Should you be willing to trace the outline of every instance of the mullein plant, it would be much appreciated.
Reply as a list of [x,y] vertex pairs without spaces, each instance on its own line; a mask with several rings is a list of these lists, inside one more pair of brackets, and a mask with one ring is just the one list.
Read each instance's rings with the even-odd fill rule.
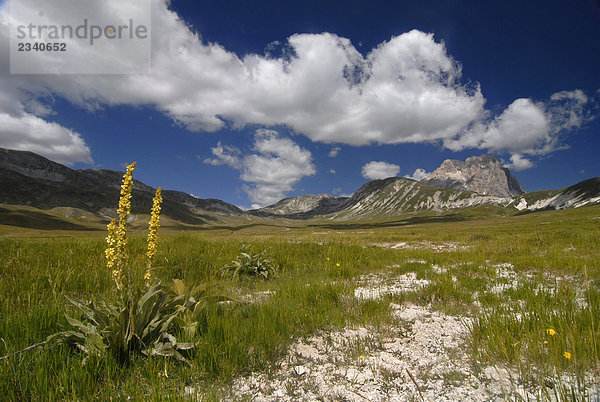
[[119,204],[117,209],[118,219],[113,219],[108,225],[108,235],[106,239],[108,247],[105,252],[108,268],[112,270],[112,276],[118,290],[123,290],[124,274],[123,270],[127,259],[127,242],[126,229],[127,221],[131,208],[132,187],[133,181],[132,176],[137,162],[134,162],[126,167],[126,172],[123,178],[123,183],[121,188]]
[[144,278],[146,282],[146,286],[149,287],[152,281],[152,274],[153,264],[157,248],[158,236],[158,231],[160,224],[160,217],[162,198],[161,187],[157,188],[153,201],[153,204],[151,212],[151,217],[149,223],[149,231],[147,239],[148,248],[146,253],[147,259],[146,274],[145,272]]
[[108,225],[107,247],[105,251],[107,265],[120,296],[120,303],[114,306],[103,301],[82,303],[68,299],[84,316],[83,321],[67,316],[67,321],[74,329],[58,333],[58,337],[63,343],[72,344],[87,355],[110,351],[120,362],[128,362],[132,352],[140,352],[144,355],[172,356],[185,362],[183,352],[193,348],[195,344],[178,342],[171,332],[174,326],[174,321],[178,316],[186,314],[189,309],[196,310],[197,300],[188,295],[175,292],[162,286],[160,282],[152,283],[152,268],[157,248],[159,221],[162,200],[161,187],[157,189],[153,202],[149,227],[146,272],[144,276],[145,290],[133,283],[131,269],[128,264],[127,243],[127,221],[131,208],[134,162],[128,166],[123,178],[117,215]]
[[277,267],[273,260],[264,257],[265,250],[255,254],[250,253],[249,247],[244,247],[246,248],[245,252],[241,252],[239,257],[235,260],[219,269],[221,276],[236,279],[244,275],[246,276],[262,278],[262,279],[267,280],[271,279],[277,275]]
[[[106,239],[107,247],[105,251],[105,255],[107,260],[107,266],[111,272],[117,289],[120,291],[124,289],[124,282],[125,278],[124,267],[127,261],[127,240],[126,227],[128,216],[131,210],[132,183],[133,183],[132,175],[136,165],[136,161],[128,166],[122,183],[119,205],[117,212],[118,216],[118,220],[115,218],[107,225],[108,235]],[[146,287],[150,287],[152,279],[152,272],[154,259],[156,254],[158,239],[158,230],[160,226],[160,216],[162,200],[162,190],[159,186],[155,194],[151,211],[151,217],[149,223],[149,232],[147,238],[147,250],[146,255],[147,259],[146,272],[144,276]],[[131,280],[131,276],[128,272],[128,284]]]

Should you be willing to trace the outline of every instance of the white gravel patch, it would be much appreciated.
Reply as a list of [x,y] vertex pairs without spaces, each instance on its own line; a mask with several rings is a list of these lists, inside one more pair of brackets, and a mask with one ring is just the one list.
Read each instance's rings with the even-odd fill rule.
[[363,276],[359,279],[359,283],[366,283],[368,286],[361,286],[356,288],[354,292],[354,296],[359,299],[365,300],[369,299],[374,300],[378,299],[386,295],[395,295],[420,289],[425,286],[429,285],[430,281],[426,279],[417,279],[417,275],[413,272],[411,272],[392,278],[388,279],[383,283],[380,275],[376,275],[372,274]]
[[[289,347],[285,356],[266,372],[254,372],[237,378],[223,390],[226,400],[277,401],[473,401],[541,400],[548,397],[555,401],[548,389],[523,385],[516,370],[498,366],[474,367],[464,344],[469,334],[470,318],[448,315],[424,306],[390,304],[395,323],[389,327],[347,327],[340,330],[320,332],[311,337],[298,340]],[[357,286],[353,296],[360,300],[373,300],[388,295],[418,290],[430,283],[428,279],[418,279],[415,271],[396,276],[389,272],[382,274],[368,274],[355,279]],[[517,288],[519,278],[512,263],[489,265],[496,270],[496,279],[486,290],[500,293]],[[597,385],[588,387],[590,400],[600,400]],[[201,390],[186,386],[186,396],[200,396]],[[562,383],[566,385],[574,382],[566,377]],[[433,270],[443,272],[440,266]]]
[[248,294],[244,295],[241,296],[242,301],[249,303],[260,303],[265,301],[269,299],[274,293],[273,291],[267,290],[265,291],[261,291]]
[[415,241],[411,242],[385,243],[377,243],[373,246],[392,249],[417,250],[427,250],[435,252],[450,252],[465,251],[469,249],[469,246],[455,242],[442,242],[420,241]]
[[233,401],[244,397],[254,401],[310,401],[314,400],[373,401],[407,401],[420,400],[420,393],[425,401],[501,401],[515,396],[508,373],[495,370],[476,371],[472,367],[467,356],[461,347],[468,332],[466,319],[430,311],[427,307],[391,305],[398,324],[382,332],[370,327],[346,328],[342,330],[324,333],[297,342],[289,348],[286,357],[277,363],[277,369],[271,373],[255,373],[235,379],[227,391]]

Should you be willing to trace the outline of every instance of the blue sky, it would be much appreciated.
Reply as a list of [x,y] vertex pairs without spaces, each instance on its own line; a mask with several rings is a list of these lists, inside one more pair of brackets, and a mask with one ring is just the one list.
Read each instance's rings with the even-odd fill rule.
[[[129,161],[138,161],[134,177],[150,185],[187,192],[202,198],[217,198],[244,207],[266,205],[281,198],[306,193],[351,194],[368,180],[393,175],[420,178],[437,168],[445,158],[460,159],[484,153],[494,154],[506,164],[528,191],[560,188],[600,174],[597,152],[600,147],[600,4],[590,0],[476,2],[472,1],[214,1],[152,0],[152,73],[119,76],[9,75],[7,50],[2,52],[0,86],[0,147],[30,150],[77,168],[122,169]],[[0,44],[8,48],[6,3],[2,7]],[[123,2],[107,0],[107,6],[118,7]],[[81,62],[94,63],[92,54]]]

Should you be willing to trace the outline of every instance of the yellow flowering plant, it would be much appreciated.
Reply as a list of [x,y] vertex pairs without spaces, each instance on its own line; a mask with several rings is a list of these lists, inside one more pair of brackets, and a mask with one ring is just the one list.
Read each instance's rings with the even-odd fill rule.
[[126,172],[123,177],[123,183],[121,187],[119,204],[117,211],[118,218],[113,219],[107,226],[108,234],[106,239],[107,247],[105,254],[107,261],[107,267],[111,270],[112,276],[118,290],[123,290],[124,282],[124,273],[123,269],[127,259],[127,255],[126,248],[127,244],[126,229],[127,221],[131,208],[132,186],[133,181],[132,176],[137,162],[134,162],[126,167]]
[[110,223],[107,225],[108,235],[106,239],[107,244],[107,248],[105,251],[105,256],[107,260],[107,266],[112,273],[114,268],[116,259],[116,249],[115,251],[116,245],[116,219],[112,219]]
[[[132,282],[132,276],[128,265],[127,242],[127,221],[131,208],[134,162],[128,166],[124,175],[117,212],[118,217],[110,222],[107,227],[108,233],[106,240],[107,246],[105,253],[108,268],[120,294],[120,304],[112,305],[105,302],[93,303],[81,303],[68,299],[84,316],[83,321],[67,316],[67,321],[74,329],[57,334],[60,342],[74,345],[87,355],[110,351],[120,362],[127,362],[132,352],[140,352],[145,355],[171,356],[185,361],[183,352],[193,348],[195,344],[178,342],[171,332],[175,319],[189,310],[197,311],[197,301],[189,295],[175,293],[158,282],[152,285],[152,267],[157,248],[159,221],[162,199],[161,187],[158,188],[154,197],[149,226],[146,272],[144,276],[146,284],[145,292]],[[125,288],[128,292],[125,298]]]
[[124,274],[123,270],[127,259],[127,240],[126,229],[127,221],[131,208],[132,187],[133,181],[132,176],[137,162],[134,162],[127,167],[125,175],[123,177],[123,182],[120,193],[120,198],[117,211],[118,217],[118,221],[116,225],[114,252],[114,259],[112,275],[118,289],[122,291],[123,287]]
[[146,254],[147,258],[147,265],[144,277],[147,286],[149,287],[152,280],[152,270],[155,254],[156,254],[158,238],[158,231],[160,224],[160,217],[162,198],[162,194],[161,187],[158,187],[154,196],[149,225],[149,231],[147,239],[147,244],[148,246]]

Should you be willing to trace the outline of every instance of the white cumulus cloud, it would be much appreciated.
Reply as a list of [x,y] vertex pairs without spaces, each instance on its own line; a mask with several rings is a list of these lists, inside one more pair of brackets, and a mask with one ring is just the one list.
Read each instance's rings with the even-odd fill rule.
[[523,170],[528,169],[534,166],[533,162],[527,158],[520,154],[513,154],[510,158],[510,163],[506,163],[503,165],[504,167],[515,171],[519,171]]
[[413,173],[412,175],[406,175],[403,177],[419,181],[420,181],[427,177],[427,176],[431,174],[431,172],[427,172],[426,170],[421,168],[417,168]]
[[341,147],[337,146],[333,146],[335,147],[332,147],[328,155],[328,156],[332,158],[337,156],[341,150]]
[[216,147],[210,149],[215,158],[208,158],[204,159],[204,163],[209,164],[214,166],[225,165],[229,166],[233,168],[240,169],[241,167],[241,162],[240,158],[241,152],[238,148],[234,146],[222,145],[219,140]]
[[373,161],[368,163],[363,166],[361,172],[363,177],[372,180],[382,179],[390,177],[395,176],[400,172],[400,167],[397,165],[381,161]]
[[455,151],[471,148],[486,149],[493,152],[500,153],[507,152],[511,154],[511,162],[508,166],[516,170],[521,170],[533,167],[533,162],[524,155],[532,156],[543,155],[568,147],[563,140],[565,132],[580,127],[586,122],[592,119],[585,107],[589,100],[581,90],[564,91],[553,94],[548,102],[536,102],[527,98],[517,99],[498,116],[488,121],[479,121],[469,130],[455,138],[445,140],[444,145],[448,148]]
[[[227,127],[240,128],[250,125],[269,127],[283,125],[315,142],[361,146],[369,144],[440,143],[452,150],[472,148],[530,156],[548,153],[564,147],[563,134],[582,125],[589,117],[585,111],[588,98],[579,90],[558,92],[544,103],[525,98],[516,100],[499,116],[492,115],[485,108],[485,100],[478,84],[463,84],[460,63],[447,53],[444,43],[430,34],[415,30],[391,38],[362,55],[349,40],[332,33],[312,34],[296,34],[268,45],[264,54],[237,55],[219,44],[206,41],[170,9],[168,0],[152,0],[152,70],[150,74],[108,75],[50,75],[12,76],[8,74],[8,53],[0,54],[0,66],[3,85],[0,91],[9,94],[7,108],[13,107],[10,101],[30,105],[31,112],[40,115],[52,113],[48,103],[56,96],[64,97],[73,103],[91,111],[117,105],[150,105],[190,131],[213,132]],[[94,3],[94,15],[101,19],[115,14],[131,12],[132,3],[113,0]],[[0,45],[8,48],[8,21],[5,8],[0,14]],[[94,63],[95,57],[91,49],[81,49],[90,53],[76,59],[82,63]],[[125,47],[116,59],[128,60]],[[47,7],[47,0],[27,0]],[[333,157],[339,152],[335,145],[329,153]],[[44,54],[34,54],[42,64]]]
[[316,174],[316,169],[312,162],[312,156],[309,150],[304,149],[288,138],[280,138],[276,131],[261,129],[255,132],[254,144],[250,153],[243,155],[239,149],[219,143],[212,151],[215,158],[208,158],[203,162],[213,165],[226,165],[240,170],[240,179],[247,183],[244,188],[253,204],[251,208],[257,208],[275,203],[285,197],[286,192],[291,191],[296,183],[304,177]]
[[17,92],[12,89],[0,80],[0,147],[10,149],[34,152],[56,162],[71,165],[76,162],[92,163],[91,151],[80,134],[75,131],[43,118],[54,113],[51,109],[34,101],[25,104]]
[[56,162],[71,165],[76,162],[82,162],[93,163],[90,150],[78,133],[53,122],[49,122],[29,113],[25,113],[19,116],[13,116],[0,112],[0,147],[17,150],[22,150],[34,152]]
[[[237,127],[253,124],[268,126],[283,124],[315,141],[357,145],[373,143],[391,143],[433,141],[453,136],[482,114],[484,101],[478,87],[468,88],[460,84],[461,66],[447,54],[443,43],[434,41],[433,35],[415,30],[395,37],[381,44],[365,56],[361,55],[348,39],[329,33],[292,35],[280,46],[287,50],[281,57],[272,57],[270,53],[238,56],[218,44],[206,42],[172,11],[168,9],[168,1],[152,0],[152,74],[113,75],[48,76],[10,77],[13,86],[35,98],[38,94],[63,96],[74,103],[91,110],[114,105],[152,105],[191,131],[217,131],[230,123]],[[123,7],[132,7],[121,2],[94,5],[99,16],[110,16]],[[80,63],[94,61],[94,53],[78,59]],[[8,25],[8,18],[2,18],[2,25]],[[121,57],[126,61],[127,53],[125,48]],[[40,53],[39,62],[44,62]]]

